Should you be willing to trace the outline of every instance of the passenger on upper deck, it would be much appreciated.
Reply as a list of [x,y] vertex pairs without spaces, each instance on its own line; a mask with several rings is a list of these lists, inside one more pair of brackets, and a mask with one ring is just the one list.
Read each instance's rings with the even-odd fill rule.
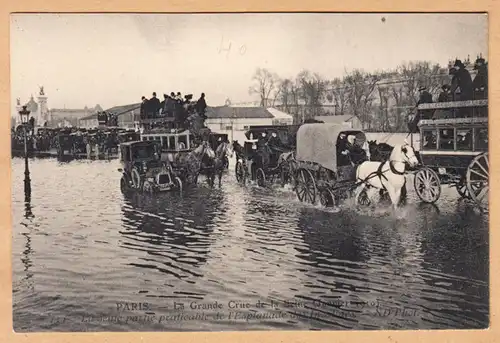
[[158,111],[160,107],[160,102],[158,98],[156,98],[156,92],[153,92],[152,95],[153,95],[151,99],[148,102],[148,117],[151,118],[155,118],[157,115]]
[[452,81],[451,94],[453,95],[453,99],[457,101],[464,101],[473,99],[473,91],[472,80],[469,71],[465,67],[461,60],[456,60],[454,66],[450,72],[453,76]]
[[442,92],[439,94],[438,98],[438,102],[447,102],[451,101],[450,86],[446,84],[441,87],[442,88]]
[[141,119],[145,119],[147,118],[147,114],[148,100],[145,96],[142,96],[141,101],[142,99],[140,110],[140,117]]
[[418,89],[418,90],[420,94],[419,99],[417,105],[425,103],[431,103],[433,102],[432,97],[432,95],[430,94],[425,86],[423,86]]
[[[428,103],[432,103],[432,95],[428,92],[426,87],[423,86],[419,88],[420,96],[417,105]],[[432,116],[434,111],[432,110],[423,110],[419,112],[421,115],[419,119],[430,119]]]
[[196,110],[200,115],[203,119],[207,119],[205,113],[207,106],[205,99],[205,93],[201,93],[201,95],[196,104]]
[[475,62],[474,69],[478,71],[473,81],[474,99],[486,99],[488,96],[488,77],[487,66],[486,62],[483,58],[479,56]]
[[160,103],[159,109],[160,109],[159,113],[161,116],[165,116],[165,110],[166,102],[168,98],[168,96],[167,94],[163,94],[164,100],[161,102]]
[[175,105],[175,95],[173,91],[172,93],[171,91],[170,96],[168,96],[165,102],[165,106],[164,110],[167,117],[174,117]]

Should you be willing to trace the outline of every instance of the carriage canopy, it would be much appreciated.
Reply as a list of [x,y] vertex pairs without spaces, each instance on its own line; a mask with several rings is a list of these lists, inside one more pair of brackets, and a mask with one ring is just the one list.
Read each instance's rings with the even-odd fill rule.
[[337,170],[337,157],[339,145],[343,139],[348,140],[348,138],[355,138],[356,144],[361,145],[366,142],[366,136],[363,131],[355,130],[349,130],[345,125],[322,123],[316,123],[312,124],[305,124],[301,126],[297,132],[297,145],[296,156],[297,160],[318,163],[323,167],[336,172]]

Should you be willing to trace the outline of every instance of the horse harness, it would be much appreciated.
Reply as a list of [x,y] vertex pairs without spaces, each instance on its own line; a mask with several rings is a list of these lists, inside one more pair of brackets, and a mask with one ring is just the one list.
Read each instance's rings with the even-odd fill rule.
[[[367,176],[363,182],[365,182],[370,179],[374,177],[379,177],[383,189],[386,189],[385,185],[383,184],[382,179],[383,178],[387,181],[388,181],[387,177],[384,174],[387,170],[384,171],[382,170],[385,164],[388,162],[389,166],[389,170],[393,173],[397,175],[403,175],[405,174],[406,166],[407,162],[401,161],[395,161],[389,160],[391,161],[382,162],[379,166],[375,172],[373,172]],[[396,163],[397,162],[401,162],[405,164],[405,169],[403,172],[399,171],[394,167],[394,163]],[[401,149],[404,155],[408,158],[407,152],[407,148],[403,148]]]

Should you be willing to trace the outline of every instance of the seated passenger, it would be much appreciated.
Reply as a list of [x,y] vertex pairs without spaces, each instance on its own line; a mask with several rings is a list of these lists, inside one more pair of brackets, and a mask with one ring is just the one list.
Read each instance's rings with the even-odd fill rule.
[[346,135],[342,133],[339,137],[339,141],[337,145],[337,165],[340,166],[350,165],[349,150],[349,146]]

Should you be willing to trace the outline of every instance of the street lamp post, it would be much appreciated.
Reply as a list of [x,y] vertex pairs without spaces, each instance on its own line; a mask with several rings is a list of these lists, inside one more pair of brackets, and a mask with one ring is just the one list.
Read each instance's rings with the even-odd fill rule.
[[28,109],[27,111],[27,106],[23,106],[21,111],[19,111],[19,113],[23,127],[24,131],[24,140],[25,174],[24,185],[25,191],[25,195],[26,197],[30,197],[31,193],[30,175],[28,161],[28,151],[27,130],[27,126],[28,124],[30,111]]
[[231,142],[235,141],[234,140],[234,123],[237,116],[236,115],[236,109],[233,108],[232,114],[230,122],[231,124]]

